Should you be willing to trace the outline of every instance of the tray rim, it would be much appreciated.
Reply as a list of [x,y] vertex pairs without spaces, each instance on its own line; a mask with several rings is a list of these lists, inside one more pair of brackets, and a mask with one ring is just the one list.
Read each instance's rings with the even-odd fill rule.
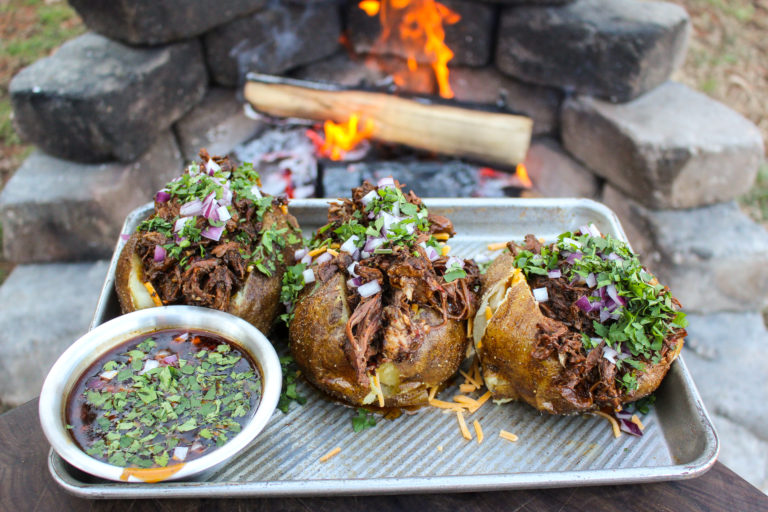
[[[698,457],[689,463],[648,467],[492,474],[351,479],[329,479],[252,482],[221,482],[199,481],[145,485],[112,483],[79,483],[68,471],[62,459],[51,449],[48,458],[48,468],[55,481],[68,492],[79,497],[100,499],[123,498],[138,499],[142,498],[251,497],[411,494],[425,492],[465,492],[625,484],[690,479],[702,475],[715,464],[720,449],[719,438],[681,354],[673,364],[670,373],[675,372],[682,381],[684,391],[689,393],[704,431],[704,447]],[[448,208],[489,207],[556,208],[566,210],[582,207],[604,217],[619,238],[627,241],[625,233],[615,213],[601,202],[583,198],[424,198],[427,207]],[[124,241],[121,235],[117,241],[89,330],[95,327],[102,316],[114,283],[114,273]],[[120,233],[126,233],[136,217],[144,217],[153,206],[152,201],[136,208],[127,215]],[[291,199],[289,206],[311,208],[326,205],[335,198]]]

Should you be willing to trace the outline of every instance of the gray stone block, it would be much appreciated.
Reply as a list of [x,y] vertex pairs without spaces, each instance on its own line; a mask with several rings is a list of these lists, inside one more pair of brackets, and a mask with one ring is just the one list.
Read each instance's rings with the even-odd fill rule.
[[[483,66],[490,61],[496,15],[496,8],[490,4],[481,4],[459,0],[444,0],[440,2],[460,16],[460,20],[455,24],[442,23],[445,34],[445,44],[455,53],[449,62],[449,66]],[[383,44],[379,43],[382,28],[378,16],[369,16],[358,7],[358,2],[349,2],[346,13],[349,37],[355,52],[360,54],[371,53],[378,55],[394,55],[408,59],[409,53],[398,37],[391,37]],[[419,62],[428,63],[430,58],[422,52],[412,56]],[[392,33],[397,35],[397,28]]]
[[153,0],[70,0],[70,4],[74,7],[89,28],[108,37],[132,44],[143,44],[154,45],[197,36],[217,26],[264,7],[268,0],[165,0],[161,1]]
[[702,313],[725,311],[757,311],[768,305],[768,232],[742,212],[734,202],[686,210],[651,210],[629,199],[612,186],[605,186],[603,201],[617,213],[634,249],[641,253],[643,261],[680,300],[686,310]]
[[666,81],[677,67],[683,63],[690,28],[689,17],[683,8],[670,3],[629,0],[579,0],[563,6],[536,6],[508,7],[503,11],[498,32],[496,64],[501,71],[524,81],[558,87],[581,94],[587,94],[622,102],[630,100]]
[[768,331],[759,312],[745,313],[722,313],[711,315],[689,315],[688,340],[700,347],[707,347],[713,354],[704,358],[696,351],[684,350],[684,358],[705,404],[709,412],[722,416],[746,429],[764,441],[768,441],[768,410],[765,406],[768,401],[768,345]]
[[731,200],[751,189],[764,153],[761,133],[752,123],[731,109],[681,84],[670,82],[629,103],[617,105],[587,97],[571,98],[564,103],[561,122],[563,144],[568,151],[629,196],[650,208],[689,208]]
[[215,82],[227,86],[237,85],[247,72],[253,71],[272,74],[279,74],[296,67],[316,61],[333,54],[338,48],[338,40],[342,31],[339,9],[335,4],[319,3],[304,7],[297,5],[277,4],[249,16],[243,17],[206,34],[204,40],[208,67]]
[[207,87],[207,78],[199,42],[195,40],[156,48],[130,47],[95,34],[85,34],[66,43],[52,56],[39,60],[16,75],[9,85],[16,127],[23,139],[34,143],[50,155],[77,161],[91,162],[112,160],[133,161],[148,150],[160,133],[167,129],[202,98]]
[[20,167],[0,194],[0,218],[3,224],[3,247],[5,259],[18,263],[75,260],[93,260],[107,257],[112,253],[126,214],[138,206],[152,200],[155,192],[180,173],[183,166],[181,156],[172,134],[168,131],[160,136],[149,152],[133,163],[80,164],[55,158],[36,150]]
[[17,266],[0,288],[0,346],[3,356],[0,360],[0,401],[13,406],[17,406],[39,395],[42,383],[50,368],[63,351],[86,332],[95,309],[99,293],[104,281],[108,265],[106,260],[92,263],[29,265]]
[[471,68],[454,68],[450,70],[449,80],[457,100],[496,105],[527,115],[533,119],[533,135],[551,134],[557,132],[559,125],[559,111],[563,94],[558,89],[524,83],[506,76],[492,68],[475,69]]
[[185,162],[196,160],[200,148],[206,148],[211,155],[226,155],[236,146],[254,136],[266,126],[264,122],[247,117],[244,113],[243,104],[237,97],[234,89],[218,88],[211,88],[202,102],[187,114],[173,126],[178,139],[181,152]]
[[600,191],[600,184],[598,178],[569,155],[555,140],[548,138],[542,138],[533,140],[524,163],[528,173],[534,185],[534,190],[543,197],[575,197],[598,198]]

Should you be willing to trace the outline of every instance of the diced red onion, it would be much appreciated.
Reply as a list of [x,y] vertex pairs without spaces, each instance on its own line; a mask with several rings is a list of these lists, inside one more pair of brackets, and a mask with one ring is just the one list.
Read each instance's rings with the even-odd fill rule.
[[395,202],[392,206],[392,214],[397,217],[398,216],[400,215],[400,209],[399,202]]
[[623,306],[625,306],[627,302],[624,298],[619,295],[617,290],[614,284],[610,284],[606,287],[607,293],[611,298],[617,303]]
[[158,361],[154,359],[146,360],[143,369],[139,372],[140,376],[149,371],[159,367],[160,365],[159,361]]
[[231,205],[233,194],[226,183],[224,187],[222,190],[222,198],[218,202],[220,205],[227,206]]
[[103,388],[106,384],[106,381],[98,377],[93,377],[95,378],[92,378],[86,382],[86,388],[89,389],[99,389]]
[[307,253],[301,258],[300,262],[306,265],[310,265],[312,262],[313,258]]
[[178,356],[175,354],[173,354],[163,358],[162,362],[166,365],[171,365],[174,363],[178,361]]
[[627,410],[623,410],[621,411],[614,411],[614,416],[615,414],[616,419],[624,419],[631,420],[632,415],[633,414],[626,411]]
[[174,228],[174,232],[178,232],[182,230],[187,222],[194,219],[194,217],[180,217],[175,223]]
[[100,374],[100,378],[104,380],[108,381],[115,377],[118,373],[118,371],[114,370],[108,370],[110,371],[105,371]]
[[434,261],[437,260],[440,256],[439,252],[433,247],[428,245],[425,249],[425,251],[427,256],[430,261]]
[[202,236],[215,241],[219,241],[220,238],[224,229],[224,226],[208,226],[201,232],[201,236]]
[[154,254],[153,258],[155,262],[161,262],[165,259],[167,251],[164,247],[160,245],[156,245],[154,250]]
[[377,182],[377,186],[381,188],[382,187],[394,187],[394,180],[392,176],[382,178]]
[[201,214],[202,212],[203,203],[198,199],[194,200],[186,203],[181,206],[179,212],[180,216],[196,216]]
[[204,450],[204,446],[198,441],[195,441],[189,449],[194,452],[201,452]]
[[591,223],[586,226],[587,230],[586,232],[590,234],[592,236],[597,238],[601,238],[603,236],[602,235],[598,228],[592,223]]
[[362,260],[370,257],[371,255],[371,253],[367,251],[362,251],[360,255]]
[[228,210],[227,206],[221,205],[223,206],[219,206],[216,210],[217,220],[219,221],[223,221],[225,222],[231,219],[231,215]]
[[182,342],[187,340],[189,336],[189,332],[185,332],[174,338],[174,341],[178,342]]
[[306,248],[301,248],[303,249],[299,249],[294,252],[294,259],[298,261],[302,260],[307,253],[308,253],[308,249]]
[[616,357],[618,356],[618,352],[614,349],[611,347],[607,345],[606,344],[603,348],[603,358],[604,358],[614,364],[616,363]]
[[547,302],[549,299],[548,292],[546,287],[542,287],[540,288],[536,288],[532,290],[533,295],[537,302]]
[[187,456],[189,449],[188,447],[181,446],[177,446],[174,448],[173,457],[175,459],[181,461],[185,460]]
[[587,313],[593,311],[593,304],[589,300],[587,296],[581,296],[575,303],[576,306],[580,308],[583,312]]
[[560,269],[554,269],[556,270],[552,270],[548,271],[548,277],[554,279],[562,277],[562,274]]
[[348,273],[353,277],[358,277],[358,274],[356,273],[356,269],[359,264],[357,261],[352,262],[347,268]]
[[261,198],[263,197],[257,185],[255,185],[251,187],[250,191],[255,197],[260,199]]
[[312,269],[305,269],[302,274],[304,279],[304,283],[307,284],[311,283],[315,281],[315,277],[314,272]]
[[583,254],[580,252],[572,252],[574,253],[570,253],[567,257],[566,260],[569,264],[573,264],[574,262],[583,258]]
[[405,225],[405,229],[408,234],[413,234],[414,230],[415,232],[416,227],[414,223],[408,223],[406,224]]
[[209,175],[213,175],[216,172],[221,170],[221,169],[220,165],[215,162],[211,159],[209,159],[206,164],[205,168]]
[[377,248],[386,242],[386,238],[377,237],[375,238],[369,238],[366,243],[364,247],[364,251],[371,253]]
[[596,277],[594,273],[589,273],[585,280],[586,284],[591,288],[595,287],[597,283],[597,281]]
[[383,218],[383,227],[384,231],[388,233],[390,230],[391,226],[399,222],[402,220],[387,212],[381,212],[381,218]]
[[331,260],[333,257],[332,255],[326,252],[325,252],[320,255],[313,261],[318,264],[322,264],[326,262]]
[[374,280],[364,284],[358,287],[358,291],[361,297],[365,298],[373,295],[380,292],[381,288],[378,281]]
[[215,193],[211,192],[202,202],[202,207],[201,212],[203,216],[210,220],[213,216],[219,206],[215,198]]
[[613,252],[612,252],[604,259],[609,260],[610,260],[622,262],[624,261],[624,259],[620,257],[620,256]]
[[464,262],[462,259],[452,256],[447,259],[446,264],[446,269],[454,268],[456,267],[460,268],[464,268]]
[[349,278],[346,283],[348,288],[356,288],[360,285],[356,284],[356,278]]
[[377,191],[375,190],[371,190],[370,192],[365,195],[361,198],[361,201],[364,206],[367,206],[374,198],[378,196]]
[[642,430],[634,423],[630,420],[624,419],[619,419],[619,423],[621,430],[629,434],[636,436],[641,437],[643,434]]
[[342,252],[346,252],[350,254],[353,254],[356,248],[356,243],[359,239],[359,237],[355,235],[351,235],[341,246],[340,249]]
[[125,241],[129,240],[131,235],[130,234],[126,234],[122,233],[124,234],[120,234],[120,239],[124,241]]
[[159,203],[163,203],[168,201],[171,197],[170,193],[164,189],[157,192],[155,197],[155,201]]

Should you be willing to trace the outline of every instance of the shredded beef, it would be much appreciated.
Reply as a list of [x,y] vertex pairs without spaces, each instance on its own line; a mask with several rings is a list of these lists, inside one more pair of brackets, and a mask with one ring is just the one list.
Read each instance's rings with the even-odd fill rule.
[[[396,246],[390,254],[376,254],[360,261],[355,271],[364,283],[377,281],[383,291],[363,299],[354,288],[349,288],[347,297],[352,313],[346,327],[347,340],[345,351],[348,361],[355,370],[358,382],[363,385],[368,383],[367,371],[388,360],[404,361],[418,349],[423,337],[414,322],[414,310],[422,307],[431,308],[441,313],[444,320],[465,320],[475,312],[477,298],[475,293],[479,288],[479,271],[474,262],[465,261],[466,278],[446,283],[442,277],[445,272],[448,257],[441,257],[431,263],[420,244],[436,233],[454,234],[453,226],[449,219],[442,216],[429,214],[430,227],[428,232],[418,232],[413,247]],[[365,181],[362,186],[353,189],[351,199],[344,199],[330,205],[328,216],[329,227],[325,236],[333,237],[333,231],[352,218],[355,211],[365,212],[362,198],[377,187]],[[348,254],[342,252],[332,260],[321,265],[318,269],[319,280],[326,281],[338,270],[349,274],[347,268],[352,261]],[[404,196],[412,204],[421,206],[421,201],[412,191]],[[365,213],[360,223],[367,225],[370,220]]]

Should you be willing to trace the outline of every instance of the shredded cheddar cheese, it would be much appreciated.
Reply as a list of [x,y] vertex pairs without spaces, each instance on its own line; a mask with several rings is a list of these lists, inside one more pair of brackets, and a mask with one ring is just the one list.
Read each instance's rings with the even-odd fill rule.
[[494,251],[502,249],[506,247],[508,243],[504,242],[497,242],[499,243],[494,243],[488,244],[487,249],[490,251]]
[[611,424],[614,436],[616,438],[620,437],[621,433],[620,427],[618,423],[614,417],[601,411],[592,411],[593,414],[600,416],[608,420]]
[[473,426],[477,437],[477,440],[478,444],[481,444],[484,438],[483,430],[482,429],[480,424],[478,420],[474,420],[473,422]]
[[330,248],[328,250],[327,248],[327,253],[328,253],[335,257],[336,255],[337,257],[339,253],[335,250]]
[[518,436],[514,434],[504,430],[500,430],[500,432],[499,437],[506,440],[513,442],[515,442],[519,440]]
[[467,427],[462,411],[458,410],[460,411],[456,411],[458,421],[460,430],[463,437],[467,440],[472,440],[472,436]]
[[435,399],[433,398],[435,397],[438,390],[438,386],[433,386],[435,387],[430,388],[428,396],[428,401],[430,402]]
[[466,384],[461,384],[459,387],[460,392],[465,393],[474,392],[477,388],[474,384],[464,383]]
[[378,398],[379,407],[384,407],[385,402],[379,378],[378,371],[374,374],[373,379],[374,390]]
[[442,256],[446,256],[450,253],[451,249],[452,248],[448,245],[444,245],[442,248],[441,253]]
[[164,305],[151,282],[147,280],[144,285],[156,306],[162,306]]
[[325,462],[327,461],[341,452],[341,448],[339,447],[335,447],[335,448],[324,455],[318,460],[321,462]]
[[486,391],[480,398],[476,400],[477,404],[475,408],[470,411],[473,412],[473,413],[481,407],[485,403],[489,400],[491,396],[491,392],[490,391]]
[[461,404],[443,401],[441,400],[433,399],[428,402],[428,404],[441,409],[445,409],[452,410],[458,412],[462,411],[465,407]]
[[485,317],[486,321],[490,321],[493,315],[493,311],[492,310],[488,305],[485,310]]
[[438,233],[433,235],[434,238],[439,241],[446,241],[450,239],[450,235],[447,233]]
[[288,212],[287,206],[285,205],[281,205],[280,207],[283,214],[287,214]]
[[318,249],[311,250],[308,254],[309,256],[313,258],[325,252],[328,248],[327,246],[323,245],[323,246],[316,248]]
[[454,401],[460,404],[468,406],[468,409],[471,410],[479,406],[478,402],[473,398],[462,395],[457,395],[453,397]]
[[631,422],[638,426],[638,427],[641,431],[644,430],[644,425],[636,414],[633,414],[631,418]]
[[438,445],[437,450],[438,452],[442,452],[443,451],[443,447],[442,445]]
[[330,246],[331,249],[340,249],[341,245],[338,243],[331,243]]
[[471,376],[462,370],[459,370],[459,373],[465,378],[467,382],[472,384],[479,388],[482,386],[482,383],[477,381],[473,376]]

